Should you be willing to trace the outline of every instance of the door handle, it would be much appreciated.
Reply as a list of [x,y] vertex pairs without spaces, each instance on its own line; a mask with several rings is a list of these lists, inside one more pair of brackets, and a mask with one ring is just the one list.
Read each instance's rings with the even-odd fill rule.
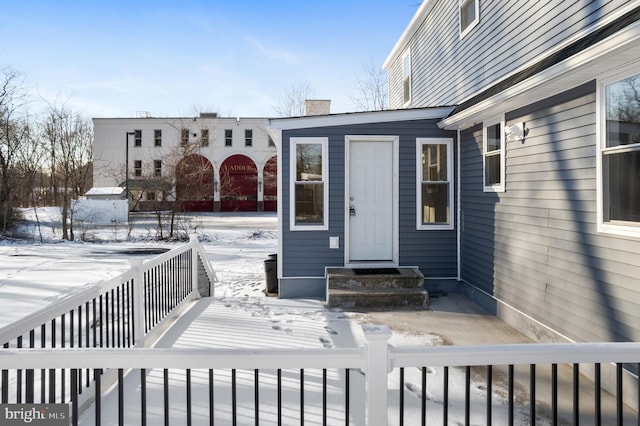
[[350,206],[349,211],[350,216],[355,216],[356,214],[356,210],[354,206],[352,206],[354,205]]

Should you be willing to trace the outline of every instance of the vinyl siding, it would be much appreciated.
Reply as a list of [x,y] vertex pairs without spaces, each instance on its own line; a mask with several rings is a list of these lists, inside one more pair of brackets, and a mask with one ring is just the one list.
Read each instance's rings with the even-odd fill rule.
[[462,278],[564,335],[578,341],[612,341],[639,340],[640,333],[640,241],[596,233],[596,117],[595,86],[593,82],[507,115],[507,123],[524,122],[529,132],[524,142],[507,142],[506,153],[506,192],[499,194],[482,193],[482,127],[478,126],[462,133],[462,187],[463,197]]
[[[344,266],[345,199],[345,135],[399,135],[399,258],[400,266],[418,266],[426,277],[456,276],[456,230],[435,231],[416,230],[416,159],[416,137],[448,137],[455,140],[455,132],[444,132],[437,127],[436,120],[411,121],[293,130],[283,131],[282,165],[283,181],[281,196],[286,200],[283,204],[282,215],[284,227],[282,234],[283,278],[292,277],[323,277],[327,266]],[[289,159],[289,145],[291,137],[329,137],[329,227],[328,231],[289,231],[289,178],[290,174]],[[329,236],[340,236],[340,249],[329,249]]]
[[[630,4],[627,0],[560,1],[556,0],[528,1],[480,0],[480,23],[460,41],[458,26],[458,2],[437,0],[436,4],[427,17],[423,20],[405,48],[410,48],[412,57],[412,102],[410,107],[417,107],[459,104],[472,95],[506,77],[527,64],[538,60],[565,41],[581,33],[593,24]],[[402,51],[388,65],[390,109],[404,107],[402,100]]]

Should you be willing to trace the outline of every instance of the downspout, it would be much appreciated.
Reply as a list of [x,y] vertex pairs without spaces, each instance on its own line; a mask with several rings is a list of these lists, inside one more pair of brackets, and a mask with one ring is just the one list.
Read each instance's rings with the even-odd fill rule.
[[461,197],[461,133],[459,128],[457,131],[457,180],[456,184],[457,188],[457,204],[456,202],[457,217],[457,280],[461,282],[461,231],[462,225],[461,218],[462,220]]

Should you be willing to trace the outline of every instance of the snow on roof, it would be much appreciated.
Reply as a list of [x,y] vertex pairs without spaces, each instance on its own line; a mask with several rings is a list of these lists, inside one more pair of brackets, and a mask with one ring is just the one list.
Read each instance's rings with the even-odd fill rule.
[[123,193],[124,189],[125,188],[119,187],[93,187],[84,195],[119,195]]

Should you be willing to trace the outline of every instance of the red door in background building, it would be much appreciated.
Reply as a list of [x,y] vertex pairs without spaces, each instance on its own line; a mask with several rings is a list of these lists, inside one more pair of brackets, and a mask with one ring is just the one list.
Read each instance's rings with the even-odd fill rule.
[[264,211],[277,211],[277,157],[274,156],[269,159],[265,165],[263,175],[263,189]]
[[187,156],[180,161],[176,167],[176,202],[178,203],[179,211],[196,211],[200,212],[205,211],[212,212],[214,209],[214,168],[207,158],[200,155],[195,154]]
[[233,155],[226,159],[222,164],[220,168],[220,207],[221,211],[258,211],[258,206],[257,200],[258,178],[257,167],[253,161],[249,157],[242,155]]

